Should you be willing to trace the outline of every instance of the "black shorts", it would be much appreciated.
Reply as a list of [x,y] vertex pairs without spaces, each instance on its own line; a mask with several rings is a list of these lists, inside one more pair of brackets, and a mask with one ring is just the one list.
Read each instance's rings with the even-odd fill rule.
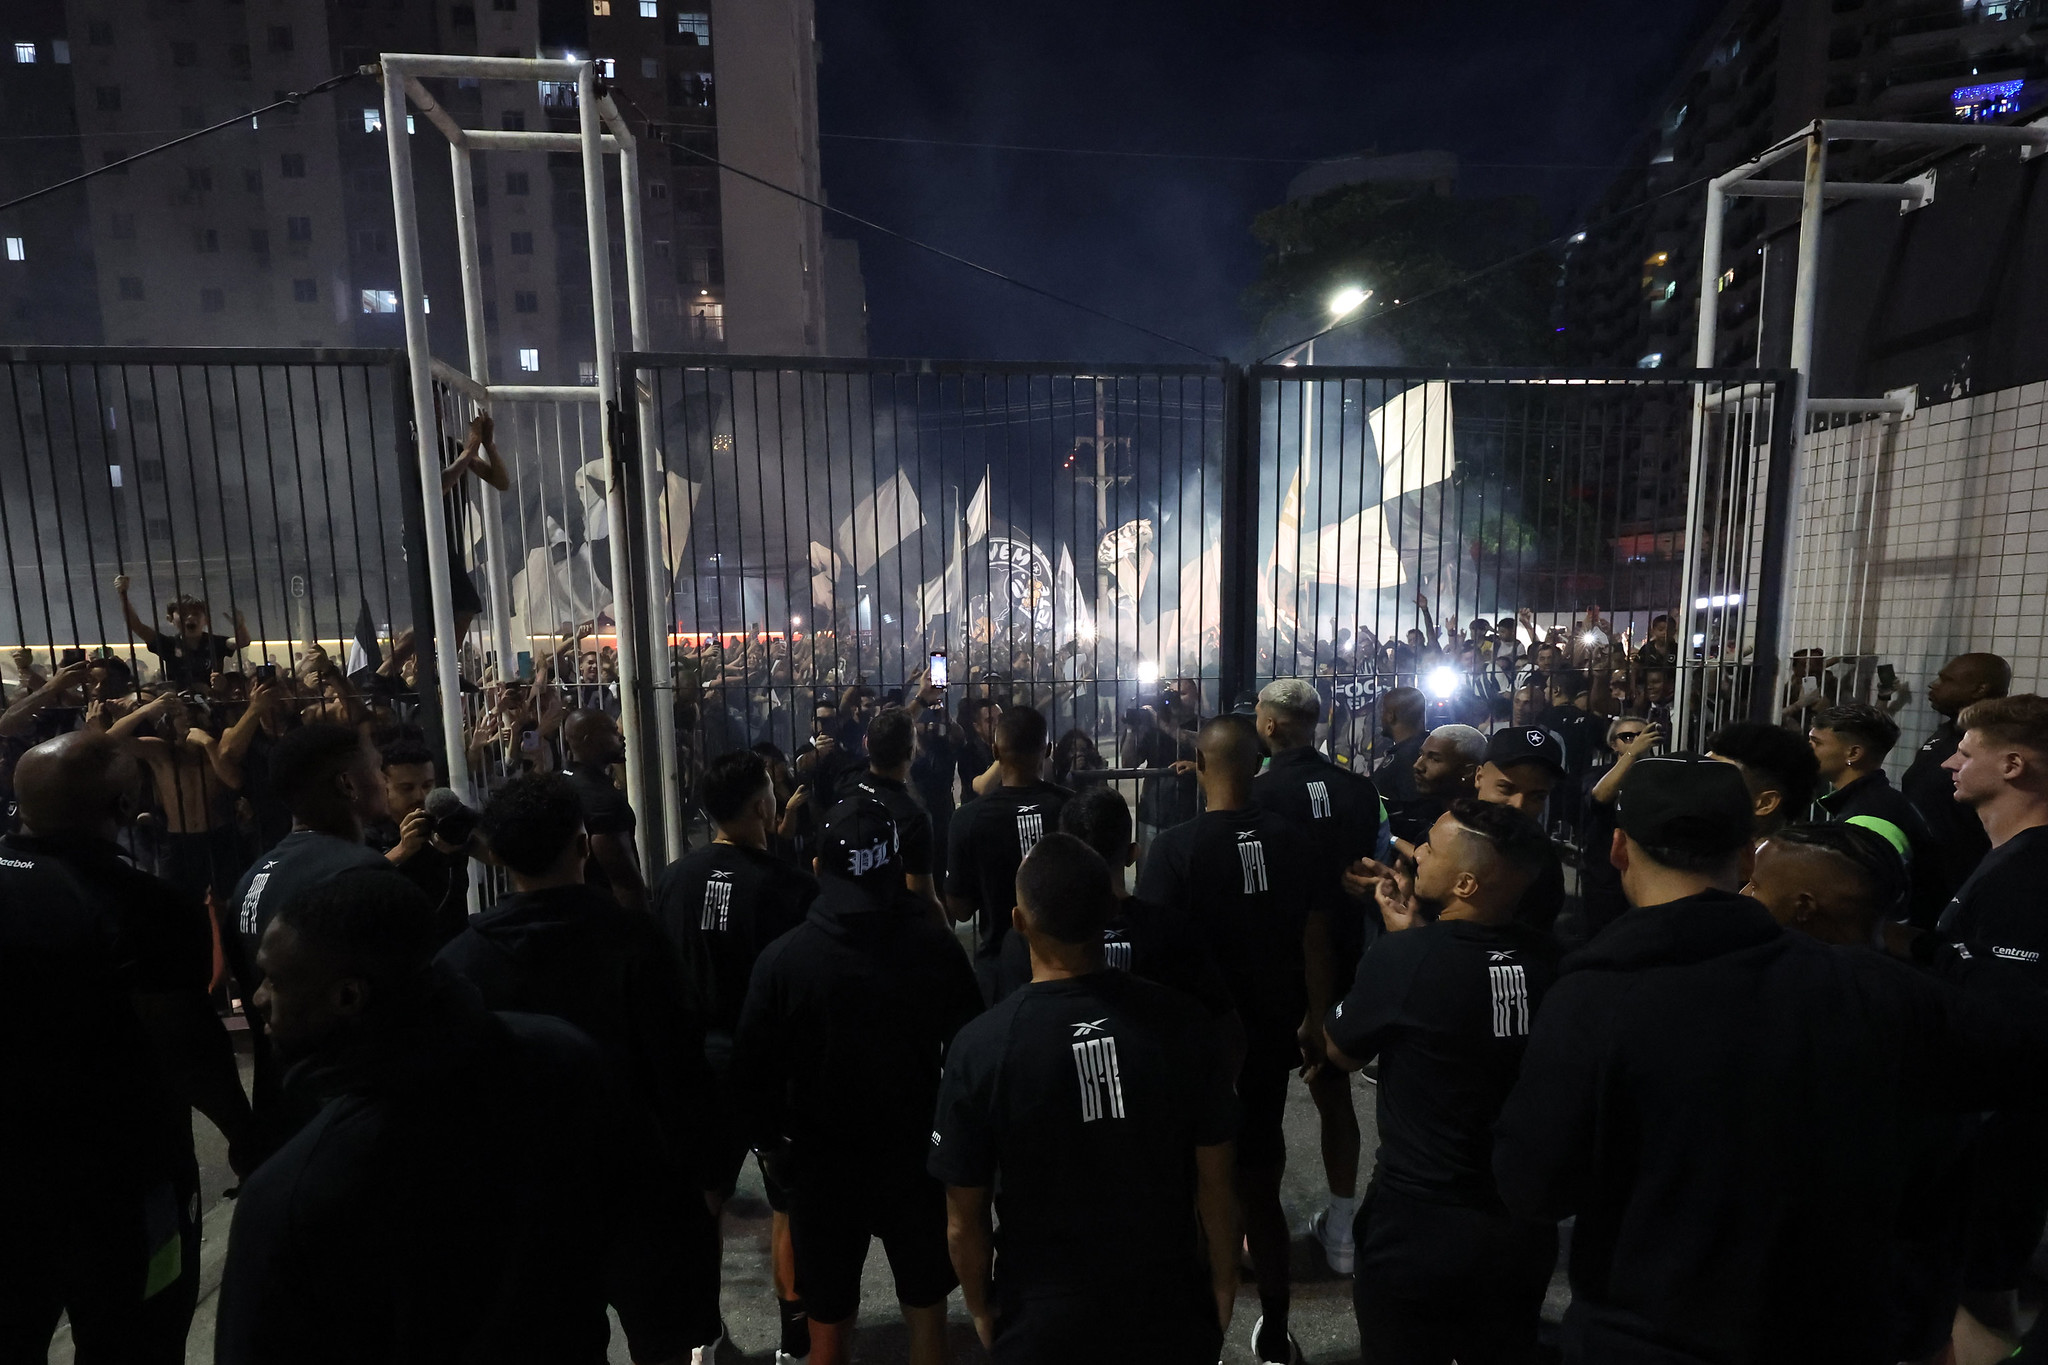
[[1375,1361],[1475,1365],[1517,1365],[1535,1359],[1540,1311],[1557,1257],[1556,1226],[1453,1204],[1443,1204],[1390,1192],[1376,1182],[1369,1190],[1353,1230],[1358,1252],[1353,1294],[1364,1358]]
[[1218,1359],[1223,1340],[1214,1302],[1202,1278],[1193,1271],[1185,1281],[1171,1285],[1096,1289],[1090,1293],[1018,1295],[997,1279],[997,1310],[991,1359],[999,1365],[1040,1365],[1044,1362],[1078,1365],[1099,1361],[1141,1361],[1169,1365],[1208,1365]]
[[1252,1037],[1236,1082],[1241,1116],[1236,1148],[1237,1167],[1252,1170],[1284,1168],[1286,1153],[1284,1120],[1289,1082],[1299,1064],[1299,1048],[1293,1038]]
[[451,602],[453,614],[457,616],[481,614],[483,607],[473,577],[463,566],[459,552],[451,545],[449,568]]
[[859,1309],[861,1277],[871,1238],[881,1239],[893,1274],[898,1302],[915,1309],[943,1302],[958,1284],[947,1249],[945,1189],[936,1181],[922,1175],[872,1183],[823,1179],[805,1173],[788,1193],[796,1292],[813,1321],[830,1324],[851,1320]]

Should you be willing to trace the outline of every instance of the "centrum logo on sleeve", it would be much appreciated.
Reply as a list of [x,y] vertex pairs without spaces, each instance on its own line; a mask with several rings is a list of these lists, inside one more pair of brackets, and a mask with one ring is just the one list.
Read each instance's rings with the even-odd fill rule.
[[2038,963],[2043,955],[2037,951],[1999,946],[1993,946],[1991,950],[1993,956],[2007,960],[2030,963]]

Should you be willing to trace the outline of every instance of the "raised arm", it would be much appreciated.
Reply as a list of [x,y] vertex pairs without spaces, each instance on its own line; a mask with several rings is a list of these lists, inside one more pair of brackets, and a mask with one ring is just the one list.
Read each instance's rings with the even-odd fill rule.
[[114,587],[123,610],[127,626],[133,636],[147,646],[156,642],[160,636],[154,627],[137,613],[130,599],[130,577],[122,573],[114,578]]
[[1648,753],[1661,738],[1661,730],[1656,725],[1649,725],[1638,735],[1626,743],[1618,753],[1617,760],[1592,790],[1592,799],[1603,806],[1613,804],[1630,769],[1638,758]]
[[28,732],[36,715],[58,703],[68,689],[83,683],[87,673],[87,665],[80,663],[60,668],[43,687],[17,700],[0,717],[0,737],[14,737]]

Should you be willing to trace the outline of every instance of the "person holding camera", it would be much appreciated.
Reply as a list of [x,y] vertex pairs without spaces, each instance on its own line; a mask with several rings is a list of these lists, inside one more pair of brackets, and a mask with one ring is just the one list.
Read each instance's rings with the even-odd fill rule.
[[439,786],[433,755],[419,739],[401,738],[383,746],[380,753],[388,810],[387,817],[366,825],[366,842],[421,891],[435,907],[435,938],[439,944],[453,939],[466,926],[469,867],[477,815],[457,799],[441,813],[433,809],[428,797]]

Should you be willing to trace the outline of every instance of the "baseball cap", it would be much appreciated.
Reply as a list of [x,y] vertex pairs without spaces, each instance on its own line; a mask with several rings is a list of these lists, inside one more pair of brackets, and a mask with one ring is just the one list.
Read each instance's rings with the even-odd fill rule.
[[1496,731],[1488,740],[1485,761],[1503,769],[1517,764],[1538,763],[1549,767],[1559,776],[1567,776],[1562,742],[1555,733],[1539,727],[1515,726]]
[[844,878],[869,887],[892,885],[901,881],[897,826],[886,807],[876,800],[864,796],[838,802],[827,813],[820,827],[817,853],[819,873]]
[[1625,778],[1616,801],[1616,825],[1640,845],[1705,854],[1732,852],[1750,839],[1753,811],[1748,791],[1739,768],[1695,753],[1639,758]]

